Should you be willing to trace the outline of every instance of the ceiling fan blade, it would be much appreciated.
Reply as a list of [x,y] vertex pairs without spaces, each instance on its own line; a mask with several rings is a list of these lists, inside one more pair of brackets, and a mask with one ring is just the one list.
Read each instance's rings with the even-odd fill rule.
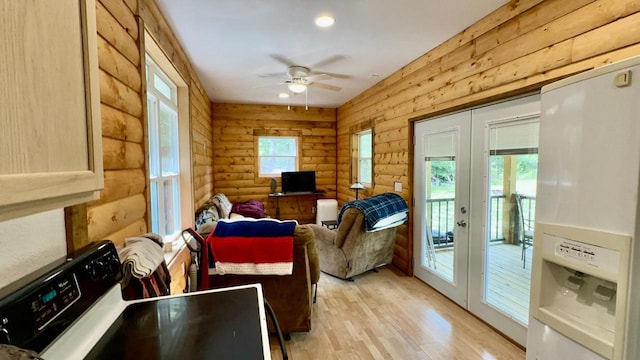
[[273,59],[289,67],[296,65],[289,59],[282,55],[274,54],[270,54],[269,56]]
[[346,59],[347,57],[343,55],[335,55],[322,60],[309,67],[312,68],[319,68],[333,63],[336,62]]
[[322,71],[311,71],[310,73],[311,75],[320,74],[327,75],[333,78],[346,79],[350,79],[353,77],[352,76],[344,74],[335,73]]
[[320,74],[318,74],[305,77],[308,81],[309,81],[329,80],[333,78],[329,75],[322,73]]
[[277,73],[272,73],[258,74],[259,77],[268,78],[276,78],[284,80],[290,79],[287,73],[285,72],[275,72]]
[[340,87],[328,84],[315,82],[312,82],[307,85],[320,88],[333,91],[339,91],[343,88],[340,88]]
[[283,85],[287,84],[287,82],[279,82],[277,83],[276,83],[261,85],[254,86],[251,88],[255,89],[260,88],[271,87]]

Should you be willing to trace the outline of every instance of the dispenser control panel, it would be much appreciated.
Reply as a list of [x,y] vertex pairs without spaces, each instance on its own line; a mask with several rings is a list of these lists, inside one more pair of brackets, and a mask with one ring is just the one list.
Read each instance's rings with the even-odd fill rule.
[[561,255],[572,257],[581,260],[592,261],[596,260],[596,254],[594,250],[589,246],[580,245],[572,244],[564,241],[557,245],[556,251],[556,255],[560,254]]
[[620,258],[620,253],[619,251],[581,242],[560,237],[548,234],[544,234],[544,250],[546,257],[559,257],[574,263],[579,263],[615,274],[619,272]]

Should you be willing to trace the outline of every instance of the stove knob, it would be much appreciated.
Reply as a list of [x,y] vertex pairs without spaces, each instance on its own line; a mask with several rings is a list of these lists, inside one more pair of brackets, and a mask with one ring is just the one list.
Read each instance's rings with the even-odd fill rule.
[[102,261],[93,261],[89,266],[89,272],[91,279],[96,280],[103,279],[109,275],[109,269],[108,264]]
[[108,276],[109,274],[109,269],[108,264],[103,261],[96,261],[94,266],[95,270],[95,275],[97,279],[102,279]]
[[89,263],[91,264],[86,264],[84,267],[84,269],[87,273],[90,279],[96,279],[97,277],[97,271],[94,263]]
[[110,275],[114,275],[115,276],[120,274],[121,272],[121,264],[119,260],[117,259],[112,259],[109,261],[110,269]]

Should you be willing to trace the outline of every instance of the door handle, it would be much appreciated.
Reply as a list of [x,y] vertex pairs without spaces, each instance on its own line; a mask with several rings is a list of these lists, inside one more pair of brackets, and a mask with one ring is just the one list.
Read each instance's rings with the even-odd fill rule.
[[467,222],[466,224],[465,220],[461,220],[456,223],[459,227],[465,227],[467,226]]

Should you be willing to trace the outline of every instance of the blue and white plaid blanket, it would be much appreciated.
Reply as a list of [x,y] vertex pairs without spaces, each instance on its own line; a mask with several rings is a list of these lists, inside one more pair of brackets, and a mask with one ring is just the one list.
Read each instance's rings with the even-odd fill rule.
[[365,231],[373,231],[376,223],[385,218],[402,212],[408,212],[408,208],[406,203],[402,197],[394,193],[384,193],[365,199],[352,201],[345,204],[341,209],[338,218],[338,223],[340,223],[344,212],[350,208],[357,208],[364,214],[365,222]]

